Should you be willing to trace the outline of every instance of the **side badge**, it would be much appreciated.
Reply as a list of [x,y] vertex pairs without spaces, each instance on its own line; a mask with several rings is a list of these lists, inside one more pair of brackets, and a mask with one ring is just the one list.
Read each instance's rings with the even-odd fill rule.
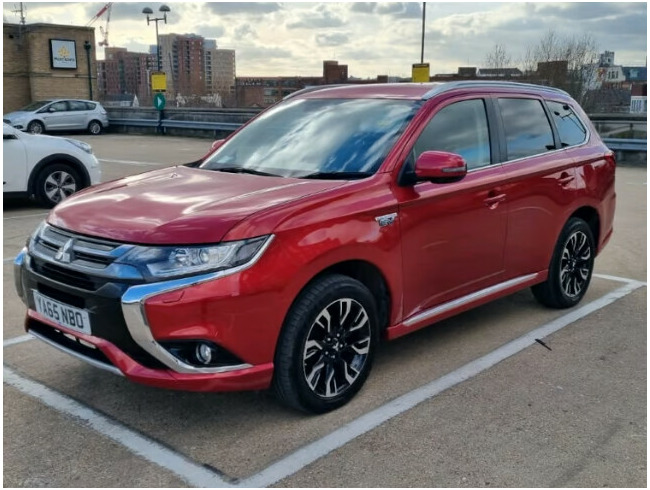
[[397,213],[392,213],[390,214],[376,217],[375,219],[379,225],[381,227],[383,227],[393,224],[397,216]]

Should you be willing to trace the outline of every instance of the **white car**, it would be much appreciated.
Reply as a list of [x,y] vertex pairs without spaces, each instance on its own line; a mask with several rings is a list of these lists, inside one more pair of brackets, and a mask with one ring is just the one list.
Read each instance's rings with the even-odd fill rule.
[[79,190],[100,182],[101,174],[100,164],[92,152],[91,146],[84,142],[66,138],[25,133],[4,123],[3,128],[3,197],[34,197],[38,202],[47,207],[52,207]]

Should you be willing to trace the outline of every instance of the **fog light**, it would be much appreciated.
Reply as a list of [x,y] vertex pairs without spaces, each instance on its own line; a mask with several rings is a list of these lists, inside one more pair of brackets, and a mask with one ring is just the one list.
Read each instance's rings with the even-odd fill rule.
[[208,344],[204,343],[199,343],[196,347],[195,352],[195,356],[198,362],[205,365],[209,364],[212,360],[212,348]]

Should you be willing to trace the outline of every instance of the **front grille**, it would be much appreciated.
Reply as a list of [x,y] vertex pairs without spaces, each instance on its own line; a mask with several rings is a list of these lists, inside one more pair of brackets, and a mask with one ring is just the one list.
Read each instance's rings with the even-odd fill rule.
[[34,252],[45,260],[56,261],[88,269],[101,270],[106,268],[131,248],[131,246],[109,241],[86,237],[56,228],[46,224],[40,229],[34,242]]
[[106,281],[94,281],[87,275],[70,269],[66,269],[55,264],[50,263],[34,258],[31,262],[33,270],[43,276],[58,282],[78,288],[90,291],[96,291]]

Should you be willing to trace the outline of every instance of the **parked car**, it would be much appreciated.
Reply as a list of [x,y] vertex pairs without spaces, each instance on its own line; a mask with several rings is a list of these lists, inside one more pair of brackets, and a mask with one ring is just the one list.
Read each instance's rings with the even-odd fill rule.
[[84,142],[72,139],[42,135],[35,135],[24,133],[3,123],[3,197],[34,197],[45,207],[52,207],[83,188],[100,182],[101,174],[99,162],[93,154],[91,146]]
[[77,130],[86,130],[91,134],[99,134],[110,125],[106,111],[99,102],[85,100],[69,99],[56,99],[52,100],[36,101],[21,109],[4,115],[3,122],[23,131],[38,134],[48,131]]
[[589,287],[595,259],[613,234],[615,161],[578,104],[562,90],[507,82],[454,82],[442,84],[393,84],[322,87],[300,91],[263,113],[228,138],[197,168],[176,166],[118,180],[72,196],[52,211],[15,261],[16,286],[27,308],[26,328],[30,333],[95,365],[151,386],[198,391],[218,391],[274,388],[280,400],[292,407],[319,414],[342,406],[357,393],[368,376],[380,336],[391,340],[492,300],[529,287],[540,302],[555,309],[576,306]]

